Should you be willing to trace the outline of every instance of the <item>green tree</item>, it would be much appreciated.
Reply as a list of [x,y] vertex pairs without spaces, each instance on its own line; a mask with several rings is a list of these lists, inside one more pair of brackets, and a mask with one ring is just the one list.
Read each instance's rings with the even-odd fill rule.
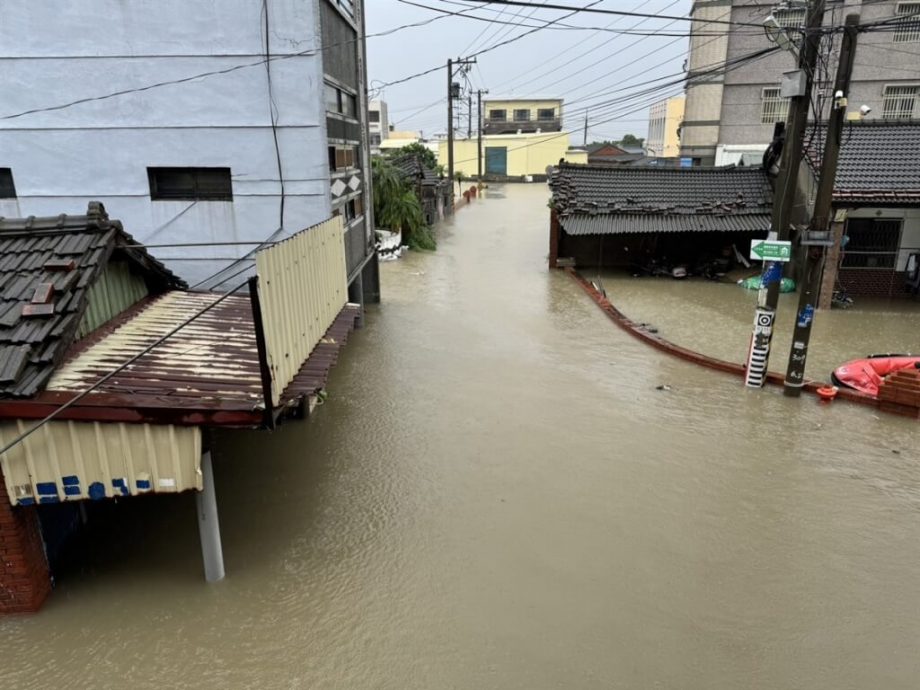
[[632,134],[626,134],[618,143],[621,145],[626,146],[643,147],[645,139],[637,137]]
[[402,232],[404,240],[411,248],[433,250],[437,247],[430,229],[426,223],[421,204],[416,194],[389,159],[375,156],[372,160],[373,193],[375,218],[380,225],[390,228],[394,232]]

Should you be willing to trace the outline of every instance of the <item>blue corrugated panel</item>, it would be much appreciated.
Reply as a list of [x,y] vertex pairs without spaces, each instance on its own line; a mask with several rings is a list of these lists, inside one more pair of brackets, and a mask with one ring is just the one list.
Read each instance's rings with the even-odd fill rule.
[[79,486],[71,485],[64,486],[64,491],[65,495],[71,496],[80,495],[82,494],[81,488]]
[[67,486],[78,485],[80,481],[78,477],[74,475],[69,475],[71,476],[66,476],[62,477],[62,481],[63,485]]
[[36,486],[37,493],[41,496],[53,495],[56,496],[58,492],[56,483],[52,482],[38,482]]

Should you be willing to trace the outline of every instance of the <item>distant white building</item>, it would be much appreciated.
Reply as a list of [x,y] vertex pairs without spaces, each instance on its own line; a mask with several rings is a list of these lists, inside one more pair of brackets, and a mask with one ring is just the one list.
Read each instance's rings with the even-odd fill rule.
[[0,200],[0,216],[83,214],[90,200],[100,200],[137,240],[151,244],[228,243],[224,246],[186,247],[158,246],[154,253],[192,284],[254,248],[254,243],[291,234],[337,214],[345,217],[349,282],[367,272],[366,288],[376,286],[373,227],[365,173],[369,166],[362,0],[268,0],[264,3],[247,0],[162,0],[155,3],[124,3],[107,0],[82,0],[77,11],[63,12],[53,4],[5,0],[0,28]]
[[388,108],[386,102],[379,99],[374,99],[369,102],[368,122],[370,149],[373,154],[379,153],[381,143],[387,139],[389,134]]

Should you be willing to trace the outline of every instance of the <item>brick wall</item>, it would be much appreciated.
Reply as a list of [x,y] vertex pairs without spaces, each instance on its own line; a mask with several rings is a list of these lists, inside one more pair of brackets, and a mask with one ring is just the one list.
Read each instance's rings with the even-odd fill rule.
[[891,297],[901,297],[909,295],[905,285],[906,277],[905,273],[887,269],[843,269],[839,270],[837,282],[850,296]]
[[6,488],[2,473],[0,473],[0,614],[37,612],[51,591],[51,577],[42,541],[36,507],[12,507],[8,501]]
[[914,369],[904,369],[888,376],[882,384],[878,395],[879,407],[884,411],[892,412],[913,417],[920,417],[920,370]]

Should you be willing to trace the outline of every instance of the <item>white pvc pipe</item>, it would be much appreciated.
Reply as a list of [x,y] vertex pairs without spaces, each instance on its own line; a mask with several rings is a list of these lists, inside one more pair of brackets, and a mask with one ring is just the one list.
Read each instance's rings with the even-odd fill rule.
[[198,517],[198,522],[205,576],[208,582],[214,582],[222,580],[225,575],[213,473],[210,451],[206,451],[201,457],[201,466],[203,485],[203,489],[196,494],[196,502]]

